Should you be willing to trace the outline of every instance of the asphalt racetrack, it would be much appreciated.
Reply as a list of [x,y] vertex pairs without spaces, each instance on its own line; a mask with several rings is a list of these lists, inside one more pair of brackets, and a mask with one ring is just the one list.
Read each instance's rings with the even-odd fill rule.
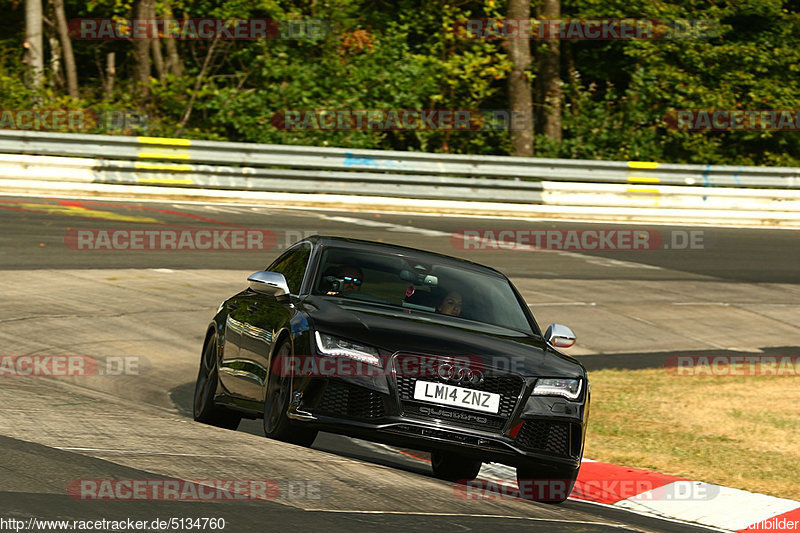
[[[385,241],[463,257],[499,268],[516,283],[542,327],[552,322],[566,323],[577,332],[578,344],[569,350],[590,369],[655,367],[674,354],[758,353],[780,355],[797,353],[800,292],[800,232],[789,230],[651,226],[356,213],[239,206],[0,197],[0,334],[3,356],[84,356],[98,363],[97,371],[69,377],[0,377],[0,508],[5,518],[53,520],[223,518],[228,532],[299,531],[519,531],[708,531],[702,528],[572,500],[557,506],[507,499],[490,501],[465,499],[451,483],[432,478],[424,455],[322,433],[311,450],[264,439],[259,421],[246,421],[234,432],[195,423],[191,417],[192,394],[206,325],[222,299],[244,288],[246,275],[266,267],[291,241],[315,233]],[[176,480],[268,480],[277,489],[269,499],[184,502],[133,499],[98,501],[76,498],[75,487],[88,480]],[[621,250],[512,250],[482,245],[480,249],[464,249],[463,232],[484,237],[502,230],[566,233],[570,230],[648,232],[657,249]],[[98,247],[101,232],[168,231],[234,230],[259,230],[270,249],[240,250],[233,241],[216,241],[216,249],[125,249],[122,240]]]

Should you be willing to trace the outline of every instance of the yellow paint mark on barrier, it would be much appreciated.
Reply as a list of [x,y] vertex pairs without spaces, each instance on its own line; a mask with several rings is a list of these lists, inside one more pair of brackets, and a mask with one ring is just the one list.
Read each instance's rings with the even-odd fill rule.
[[658,168],[659,163],[655,162],[633,161],[628,161],[629,168],[638,169],[648,169],[650,170]]
[[155,150],[153,151],[141,151],[138,153],[138,157],[144,159],[166,159],[189,160],[190,158],[189,153],[185,151],[161,150]]
[[182,179],[178,178],[140,178],[137,180],[139,183],[166,184],[193,184],[194,182],[190,179],[186,178]]
[[654,194],[660,194],[660,190],[656,188],[627,188],[626,191],[628,193],[633,193]]
[[178,172],[188,172],[193,170],[193,166],[185,164],[157,163],[136,161],[134,166],[138,169],[149,170],[162,170]]
[[191,141],[187,139],[175,138],[169,138],[147,137],[141,136],[137,138],[138,142],[145,144],[165,145],[178,146],[191,146]]
[[141,159],[161,159],[184,160],[189,160],[190,156],[187,147],[191,146],[191,141],[187,139],[171,138],[143,137],[137,137],[138,142],[144,146],[139,150],[138,157]]
[[660,183],[660,178],[654,177],[646,177],[632,176],[628,178],[628,182],[633,183],[656,183],[654,184]]

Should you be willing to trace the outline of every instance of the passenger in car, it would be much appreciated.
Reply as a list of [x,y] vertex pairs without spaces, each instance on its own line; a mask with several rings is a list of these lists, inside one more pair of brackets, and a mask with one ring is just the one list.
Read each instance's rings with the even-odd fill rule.
[[460,316],[462,308],[463,299],[460,293],[456,291],[451,291],[444,297],[439,305],[436,309],[440,313],[452,316]]

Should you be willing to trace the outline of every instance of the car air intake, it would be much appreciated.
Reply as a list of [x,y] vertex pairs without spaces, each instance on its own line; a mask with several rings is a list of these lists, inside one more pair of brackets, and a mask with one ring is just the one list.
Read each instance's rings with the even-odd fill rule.
[[[524,422],[516,438],[517,444],[522,448],[528,450],[544,451],[561,456],[572,456],[577,455],[578,449],[573,454],[571,451],[570,440],[571,424],[558,422],[534,421],[529,420]],[[578,433],[581,429],[571,428]]]
[[319,413],[359,419],[377,419],[385,416],[385,409],[383,396],[379,393],[368,389],[334,380],[327,383],[321,400],[316,409]]

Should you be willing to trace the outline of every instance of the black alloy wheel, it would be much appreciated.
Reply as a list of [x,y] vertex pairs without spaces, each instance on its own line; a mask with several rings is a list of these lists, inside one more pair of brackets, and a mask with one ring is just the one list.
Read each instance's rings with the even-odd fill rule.
[[215,331],[209,339],[203,352],[195,388],[193,406],[194,420],[207,424],[227,429],[235,430],[240,424],[241,416],[225,408],[215,404],[214,399],[218,384],[217,351],[217,335]]
[[290,378],[280,371],[280,366],[289,367],[283,364],[286,358],[291,356],[291,345],[285,339],[274,355],[268,376],[266,389],[263,422],[264,432],[267,437],[307,447],[311,446],[319,431],[305,427],[300,424],[289,419],[287,415],[289,405],[290,387]]

